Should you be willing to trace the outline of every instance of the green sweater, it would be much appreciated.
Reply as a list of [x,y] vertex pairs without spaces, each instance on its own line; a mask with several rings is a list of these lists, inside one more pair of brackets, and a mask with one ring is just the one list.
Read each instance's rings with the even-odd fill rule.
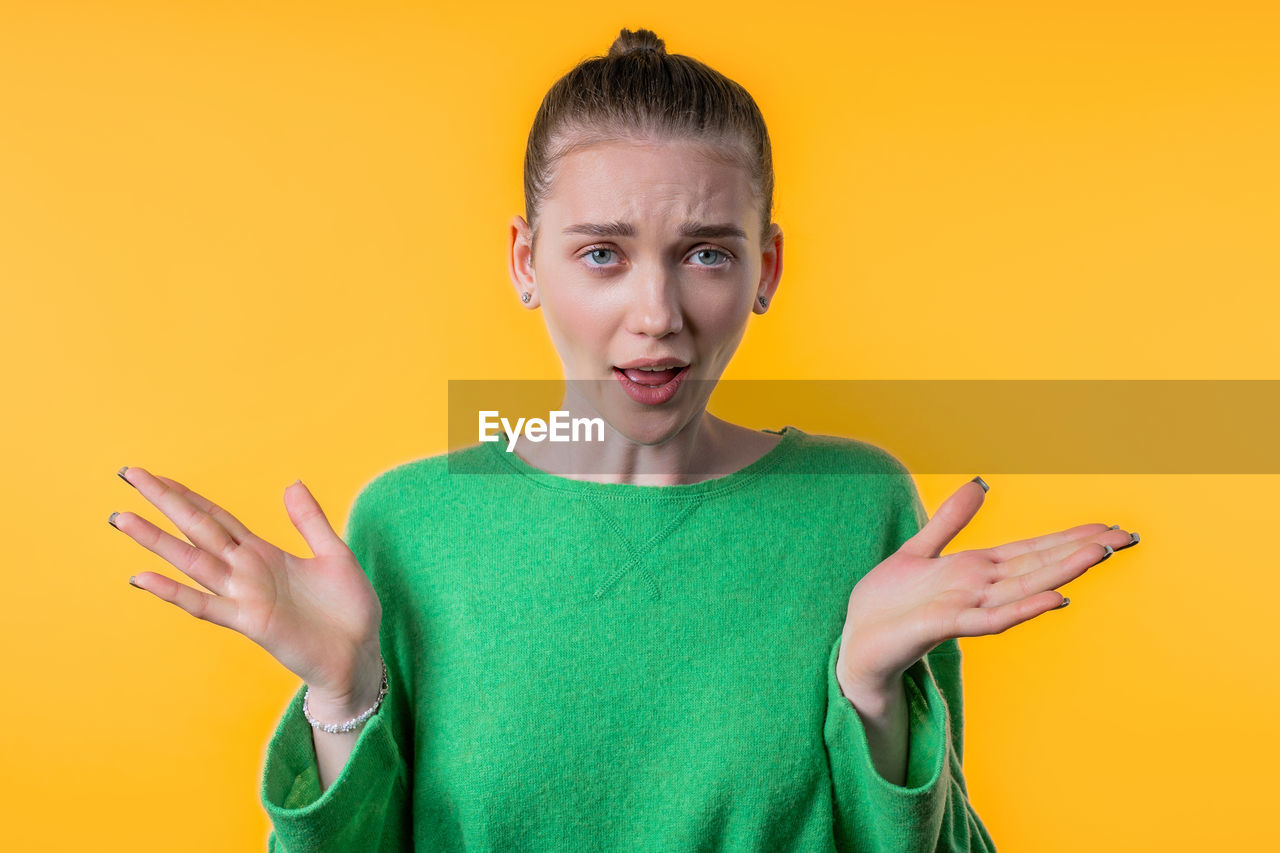
[[908,471],[888,453],[863,441],[805,433],[789,425],[766,456],[730,475],[687,485],[649,486],[571,480],[535,469],[498,441],[405,463],[374,477],[355,499],[344,535],[380,597],[384,612],[380,639],[390,688],[382,706],[362,729],[342,774],[321,793],[311,731],[301,712],[302,688],[293,696],[266,749],[260,797],[272,823],[268,851],[534,850],[993,851],[992,839],[968,802],[962,767],[961,659],[955,639],[939,645],[904,674],[911,723],[906,786],[887,782],[874,768],[859,714],[840,691],[834,669],[850,592],[857,581],[916,532],[927,517]]

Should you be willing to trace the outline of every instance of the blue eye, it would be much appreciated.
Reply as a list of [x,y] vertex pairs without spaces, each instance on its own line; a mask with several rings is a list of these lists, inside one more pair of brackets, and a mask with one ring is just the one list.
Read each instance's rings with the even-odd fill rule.
[[728,262],[728,254],[722,251],[715,249],[705,248],[694,253],[694,257],[698,257],[710,255],[720,256],[723,260],[721,263],[697,263],[696,265],[707,267],[712,267],[721,266]]
[[[716,269],[726,267],[732,259],[732,255],[721,249],[704,248],[695,251],[691,257],[696,258],[694,265],[710,269]],[[587,265],[593,268],[602,269],[611,265],[610,261],[612,257],[617,255],[617,251],[611,248],[597,247],[585,251],[580,257],[589,259]]]

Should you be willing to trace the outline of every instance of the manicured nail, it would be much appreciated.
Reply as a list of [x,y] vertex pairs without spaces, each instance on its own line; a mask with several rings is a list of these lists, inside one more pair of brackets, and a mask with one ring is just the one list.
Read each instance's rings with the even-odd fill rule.
[[1108,530],[1114,530],[1119,529],[1119,525],[1117,524],[1118,525],[1113,525],[1108,528]]
[[109,517],[109,524],[113,527],[118,530],[120,529],[114,520],[119,516],[119,512],[112,512]]
[[129,579],[129,583],[136,588],[142,589],[135,581],[135,576],[131,576]]
[[976,476],[971,482],[975,482],[979,484],[982,488],[985,494],[989,490],[989,486],[985,482],[980,476]]
[[1071,603],[1071,599],[1068,597],[1064,597],[1064,599],[1055,609],[1061,609],[1067,607]]
[[1123,550],[1139,543],[1141,538],[1137,532],[1130,532],[1130,541],[1126,544],[1119,547],[1115,550]]
[[[126,478],[124,472],[130,467],[126,465],[121,468],[117,473],[119,477],[132,486],[134,485]],[[136,486],[133,487],[136,489]]]
[[1106,552],[1102,558],[1097,562],[1100,563],[1110,558],[1114,553],[1114,549],[1110,546],[1104,544],[1104,548]]

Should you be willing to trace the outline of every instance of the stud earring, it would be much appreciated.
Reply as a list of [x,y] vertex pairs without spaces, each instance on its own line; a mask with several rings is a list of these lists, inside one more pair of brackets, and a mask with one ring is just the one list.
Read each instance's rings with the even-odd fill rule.
[[758,300],[761,307],[767,307],[767,299],[763,296],[759,296]]
[[530,293],[526,291],[522,293],[521,297],[522,303],[528,303],[531,297]]

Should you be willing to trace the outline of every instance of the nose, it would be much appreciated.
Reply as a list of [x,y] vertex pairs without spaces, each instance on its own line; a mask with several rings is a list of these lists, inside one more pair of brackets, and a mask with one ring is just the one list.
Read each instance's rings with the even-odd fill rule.
[[660,265],[653,265],[646,271],[637,271],[633,276],[633,289],[629,296],[630,302],[628,309],[628,328],[632,333],[660,337],[679,332],[683,327],[683,317],[680,302],[680,289],[677,277]]

